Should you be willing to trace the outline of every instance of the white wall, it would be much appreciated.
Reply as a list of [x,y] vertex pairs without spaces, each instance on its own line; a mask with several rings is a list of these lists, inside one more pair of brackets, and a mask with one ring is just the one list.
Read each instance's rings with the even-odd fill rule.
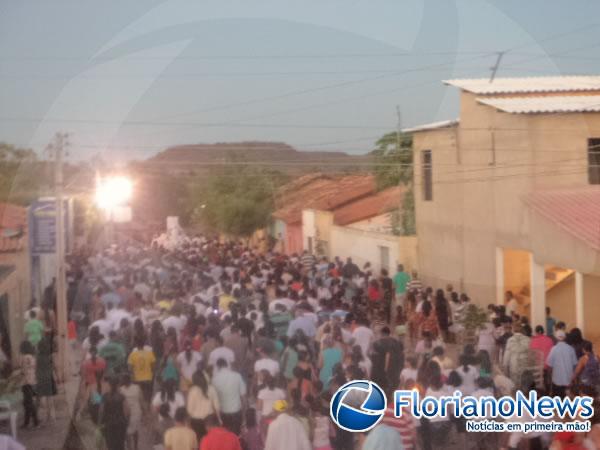
[[310,209],[306,209],[302,211],[302,229],[303,249],[308,250],[310,245],[308,244],[309,238],[312,238],[313,246],[315,245],[316,241],[315,211]]
[[389,272],[394,274],[396,265],[402,262],[399,250],[398,237],[396,236],[377,233],[338,226],[333,226],[331,234],[331,256],[339,256],[342,258],[351,257],[356,264],[361,268],[366,262],[370,262],[375,273],[381,271],[380,256],[380,247],[387,247],[389,250]]

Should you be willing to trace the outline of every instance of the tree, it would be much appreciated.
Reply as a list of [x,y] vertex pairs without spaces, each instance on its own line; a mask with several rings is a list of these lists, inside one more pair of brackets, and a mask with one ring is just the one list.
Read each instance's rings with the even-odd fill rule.
[[374,172],[378,191],[400,185],[408,186],[408,190],[403,195],[402,207],[392,211],[392,230],[395,235],[414,235],[416,232],[413,185],[413,161],[412,138],[410,134],[392,132],[384,135],[376,142],[377,148],[371,152],[375,159]]
[[44,163],[38,161],[35,152],[30,149],[21,148],[0,141],[0,201],[5,202],[10,202],[23,205],[28,205],[38,194],[40,189],[43,185],[48,183],[48,176]]
[[251,168],[236,165],[224,168],[221,172],[210,176],[199,198],[194,199],[197,206],[194,210],[194,218],[214,230],[240,237],[249,237],[255,231],[268,225],[274,208],[274,198],[275,188],[281,184],[285,178],[278,172]]
[[381,190],[402,184],[408,185],[412,184],[412,178],[413,174],[412,165],[413,161],[412,146],[412,135],[401,133],[399,137],[395,131],[384,135],[376,143],[376,149],[371,152],[375,162],[374,171],[377,185],[377,189]]

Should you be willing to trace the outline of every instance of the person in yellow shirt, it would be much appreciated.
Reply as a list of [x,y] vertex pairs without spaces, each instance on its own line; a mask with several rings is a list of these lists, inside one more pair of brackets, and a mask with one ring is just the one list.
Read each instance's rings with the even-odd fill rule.
[[236,300],[231,294],[231,288],[230,286],[226,286],[225,285],[223,294],[219,296],[219,308],[221,313],[225,313],[225,312],[229,311],[230,304],[235,302]]
[[198,442],[196,434],[187,424],[187,415],[185,407],[181,407],[176,410],[174,420],[175,418],[175,425],[167,430],[164,437],[164,446],[166,450],[194,450],[198,449]]
[[144,341],[141,339],[136,342],[134,349],[128,357],[128,364],[130,367],[133,381],[140,386],[145,400],[147,404],[150,404],[152,397],[152,384],[154,368],[156,363],[156,358],[151,348],[144,345]]

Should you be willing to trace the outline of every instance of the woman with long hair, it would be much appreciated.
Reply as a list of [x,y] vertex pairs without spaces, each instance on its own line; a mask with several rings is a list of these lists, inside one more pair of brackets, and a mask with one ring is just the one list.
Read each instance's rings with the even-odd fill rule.
[[152,402],[153,410],[158,413],[162,405],[166,404],[169,408],[169,416],[173,419],[176,410],[180,407],[185,407],[185,399],[182,393],[177,390],[177,384],[175,380],[169,379],[161,383],[160,390],[155,395]]
[[418,320],[420,332],[419,334],[422,334],[426,332],[430,334],[434,340],[438,337],[439,331],[437,316],[431,303],[429,300],[424,300],[421,306],[421,311]]
[[434,310],[437,318],[438,326],[442,338],[444,342],[448,342],[448,331],[451,320],[451,313],[449,305],[447,300],[442,289],[438,289],[436,292],[435,301],[435,306]]
[[219,422],[221,422],[220,413],[220,405],[218,396],[216,391],[212,384],[209,384],[204,373],[200,370],[195,372],[192,378],[192,385],[189,391],[187,401],[187,411],[189,415],[191,428],[195,431],[199,442],[206,433],[205,420],[211,416],[216,416]]

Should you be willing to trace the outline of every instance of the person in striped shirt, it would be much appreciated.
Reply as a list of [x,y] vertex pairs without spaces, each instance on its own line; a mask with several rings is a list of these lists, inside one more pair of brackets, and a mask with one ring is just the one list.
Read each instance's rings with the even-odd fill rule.
[[[416,424],[415,419],[410,412],[408,407],[402,408],[402,413],[400,417],[396,418],[394,415],[394,391],[392,388],[388,394],[387,408],[383,418],[382,423],[392,428],[398,432],[401,438],[403,446],[403,450],[412,450],[416,449]],[[414,386],[413,382],[405,384],[405,389],[412,389]]]

